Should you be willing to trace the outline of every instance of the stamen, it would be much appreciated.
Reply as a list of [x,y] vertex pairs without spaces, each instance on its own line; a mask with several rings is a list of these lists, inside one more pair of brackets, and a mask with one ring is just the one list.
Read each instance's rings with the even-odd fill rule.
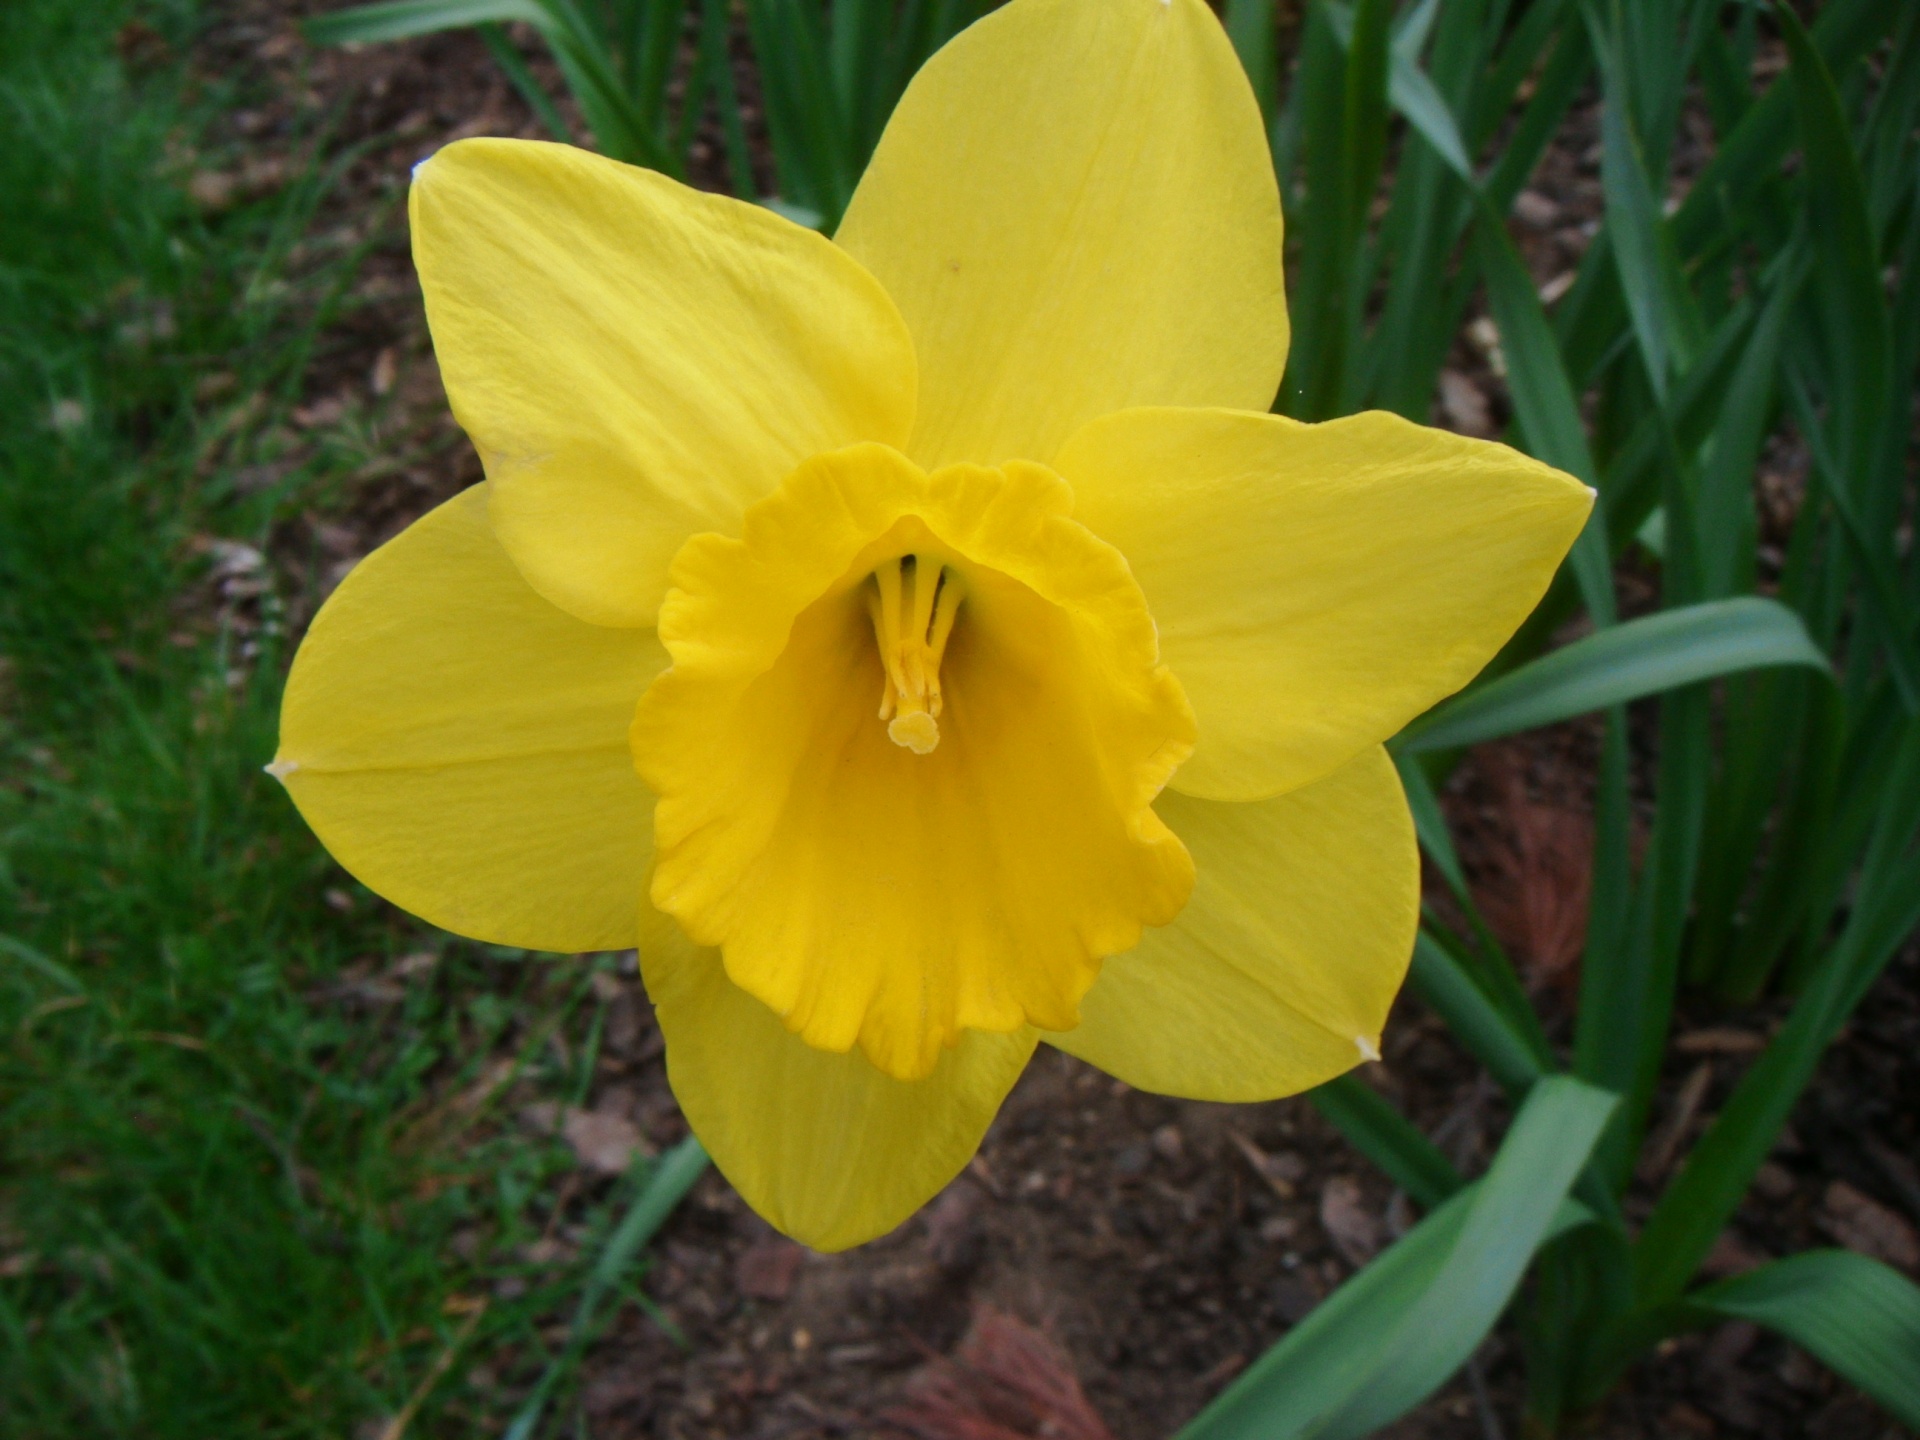
[[887,722],[890,739],[920,755],[937,748],[939,734],[936,720],[943,708],[939,671],[964,592],[957,574],[944,566],[910,555],[882,563],[874,572],[875,587],[867,593],[867,605],[886,677],[878,717]]
[[936,595],[932,616],[926,635],[926,642],[930,657],[929,670],[931,679],[930,712],[935,718],[942,713],[943,701],[939,680],[941,663],[954,626],[961,598],[961,588],[953,574],[943,567],[935,587]]

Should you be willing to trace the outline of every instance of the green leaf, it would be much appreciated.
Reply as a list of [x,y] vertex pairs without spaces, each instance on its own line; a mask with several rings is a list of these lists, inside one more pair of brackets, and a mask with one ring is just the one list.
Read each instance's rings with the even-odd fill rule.
[[1395,760],[1421,847],[1433,861],[1455,896],[1464,902],[1470,898],[1465,875],[1432,786],[1423,765],[1409,754],[1395,754]]
[[1224,11],[1225,29],[1246,72],[1265,124],[1271,128],[1277,102],[1278,70],[1274,7],[1274,0],[1226,0]]
[[1863,596],[1890,634],[1884,653],[1907,714],[1920,713],[1920,659],[1915,653],[1912,608],[1902,588],[1890,536],[1877,533],[1860,512],[1858,504],[1827,439],[1829,429],[1796,377],[1788,392],[1813,455],[1814,465],[1827,481],[1826,492],[1866,580]]
[[1308,1093],[1319,1111],[1361,1151],[1422,1206],[1432,1208],[1460,1189],[1463,1179],[1442,1153],[1385,1098],[1351,1073],[1325,1083]]
[[1872,1396],[1908,1427],[1920,1427],[1920,1288],[1884,1264],[1843,1249],[1805,1252],[1713,1285],[1688,1297],[1690,1305],[1722,1317],[1747,1320],[1767,1326],[1799,1344]]
[[[1793,135],[1793,87],[1784,82],[1775,84],[1760,102],[1752,106],[1695,180],[1671,224],[1671,234],[1683,261],[1689,264],[1742,241],[1754,232],[1754,204],[1781,182],[1779,161]],[[1561,333],[1567,338],[1567,367],[1584,381],[1609,353],[1629,324],[1611,255],[1612,236],[1603,228],[1582,259],[1579,280],[1559,311]],[[1833,0],[1821,8],[1811,36],[1829,66],[1844,71],[1875,43],[1902,8],[1885,0]]]
[[667,91],[682,32],[686,0],[633,0],[634,7],[622,70],[639,111],[656,125],[665,124]]
[[[1297,116],[1298,136],[1305,146],[1306,212],[1298,233],[1303,240],[1292,346],[1280,401],[1287,414],[1316,421],[1341,413],[1360,351],[1368,277],[1364,263],[1369,213],[1385,155],[1389,114],[1387,99],[1392,11],[1390,0],[1360,0],[1352,11],[1329,0],[1319,0],[1307,9],[1307,26],[1288,115]],[[1344,27],[1352,32],[1343,57],[1339,31]],[[1276,133],[1276,152],[1284,155],[1286,147]]]
[[1769,666],[1800,665],[1826,670],[1828,663],[1794,612],[1770,599],[1742,597],[1677,608],[1612,627],[1560,648],[1431,712],[1401,733],[1395,749],[1408,754],[1470,745],[1726,674]]
[[[1469,156],[1450,107],[1419,64],[1418,56],[1434,11],[1430,2],[1415,16],[1425,23],[1408,23],[1391,43],[1388,83],[1388,99],[1462,180],[1476,184]],[[1348,5],[1329,3],[1327,12],[1331,27],[1342,48],[1350,51],[1355,20],[1353,11]]]
[[1502,48],[1495,70],[1479,91],[1468,122],[1469,146],[1484,144],[1495,131],[1506,124],[1515,106],[1520,104],[1520,85],[1531,77],[1537,84],[1532,98],[1526,101],[1507,139],[1507,145],[1486,176],[1485,189],[1496,213],[1505,213],[1554,138],[1567,110],[1582,92],[1591,57],[1582,25],[1561,23],[1569,0],[1539,0],[1525,9]]
[[[1610,534],[1623,535],[1637,531],[1658,504],[1661,478],[1676,447],[1684,453],[1699,449],[1727,411],[1729,386],[1755,341],[1757,305],[1744,299],[1730,307],[1712,329],[1694,366],[1677,380],[1667,408],[1647,407],[1609,458],[1605,499]],[[1776,264],[1763,270],[1763,283],[1776,283],[1783,269]],[[1738,477],[1751,505],[1752,475],[1750,469]]]
[[854,177],[847,173],[850,131],[835,88],[827,34],[819,11],[806,0],[747,0],[746,10],[774,134],[777,161],[794,200],[820,213],[828,227],[836,225],[852,192]]
[[1388,95],[1392,104],[1462,180],[1470,185],[1477,184],[1469,156],[1450,107],[1426,73],[1396,45],[1393,50]]
[[566,121],[498,22],[487,22],[476,27],[477,32],[494,60],[556,142],[571,143],[572,138]]
[[1729,382],[1725,383],[1710,446],[1699,481],[1696,514],[1704,598],[1720,598],[1751,587],[1757,542],[1753,479],[1772,415],[1778,360],[1790,317],[1806,274],[1808,253],[1805,244],[1791,243]]
[[[1744,235],[1743,213],[1763,187],[1778,175],[1778,161],[1792,134],[1794,97],[1790,83],[1776,83],[1727,136],[1695,181],[1673,221],[1675,238],[1682,255],[1692,259],[1704,249]],[[1903,8],[1886,0],[1833,0],[1821,7],[1811,37],[1825,64],[1837,70],[1848,68],[1880,39]]]
[[1666,405],[1670,381],[1690,367],[1701,340],[1699,320],[1656,196],[1627,100],[1628,78],[1616,35],[1609,35],[1596,19],[1590,26],[1607,94],[1602,109],[1602,177],[1607,219],[1622,288],[1649,379],[1662,406]]
[[761,203],[767,208],[795,223],[811,229],[822,230],[824,226],[823,218],[818,211],[776,196],[764,198]]
[[1893,765],[1875,780],[1880,798],[1879,819],[1847,924],[1798,999],[1784,1026],[1739,1082],[1646,1222],[1634,1247],[1636,1296],[1645,1309],[1676,1300],[1738,1205],[1828,1046],[1902,941],[1920,920],[1920,858],[1908,850],[1920,812],[1920,721],[1909,721]]
[[[1816,220],[1812,228],[1817,260],[1813,279],[1824,300],[1831,362],[1834,367],[1830,396],[1836,412],[1841,467],[1851,473],[1870,449],[1886,406],[1891,355],[1888,309],[1864,179],[1843,106],[1830,72],[1800,21],[1788,6],[1776,4],[1772,9],[1787,47],[1806,162],[1805,203]],[[1841,483],[1857,484],[1856,475],[1847,472]]]
[[1591,1217],[1566,1196],[1615,1104],[1612,1096],[1565,1076],[1540,1081],[1523,1106],[1486,1176],[1448,1201],[1323,1303],[1179,1433],[1182,1440],[1360,1440],[1404,1413],[1437,1389],[1468,1359],[1503,1313],[1539,1245]]
[[[1528,452],[1594,487],[1598,474],[1581,419],[1578,399],[1534,286],[1501,220],[1483,194],[1480,221],[1476,228],[1476,251],[1501,341],[1517,426]],[[1596,504],[1568,559],[1583,601],[1596,625],[1611,626],[1617,618],[1604,506]]]
[[1420,997],[1447,1021],[1461,1041],[1512,1091],[1520,1093],[1551,1066],[1551,1054],[1521,983],[1479,914],[1423,764],[1411,755],[1395,756],[1421,847],[1445,879],[1481,944],[1477,958],[1459,954],[1446,941],[1425,928],[1418,935],[1408,980]]
[[468,26],[517,21],[532,25],[544,32],[553,29],[553,16],[536,0],[389,0],[385,3],[364,5],[309,18],[301,26],[309,41],[323,45],[379,42],[410,38]]
[[1353,36],[1347,59],[1344,94],[1343,165],[1347,235],[1352,239],[1364,235],[1387,147],[1391,23],[1394,7],[1388,0],[1358,0],[1353,15]]
[[731,5],[725,0],[702,0],[700,38],[701,63],[707,72],[709,85],[719,114],[733,191],[739,199],[755,199],[757,190],[750,151],[733,72],[730,45],[733,20]]
[[1445,946],[1423,929],[1417,937],[1408,983],[1421,1000],[1444,1019],[1456,1037],[1510,1094],[1523,1095],[1547,1072],[1547,1062],[1530,1036],[1510,1022]]

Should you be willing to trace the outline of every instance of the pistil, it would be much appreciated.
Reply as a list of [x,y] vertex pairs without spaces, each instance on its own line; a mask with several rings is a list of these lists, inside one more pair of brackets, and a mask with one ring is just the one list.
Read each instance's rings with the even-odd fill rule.
[[876,570],[866,599],[886,677],[878,716],[888,723],[888,738],[922,756],[936,748],[939,740],[938,718],[944,709],[940,681],[941,664],[963,595],[959,575],[951,568],[912,553],[883,563]]

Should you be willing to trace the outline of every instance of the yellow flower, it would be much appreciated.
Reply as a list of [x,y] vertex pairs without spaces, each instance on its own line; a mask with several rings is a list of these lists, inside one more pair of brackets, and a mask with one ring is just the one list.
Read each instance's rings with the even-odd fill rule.
[[321,610],[292,667],[274,771],[338,861],[375,890],[445,928],[496,943],[559,951],[639,947],[675,1094],[725,1174],[773,1224],[821,1249],[853,1245],[893,1227],[962,1168],[1040,1038],[1145,1090],[1247,1101],[1298,1092],[1373,1055],[1417,922],[1417,858],[1406,804],[1381,742],[1481,668],[1538,599],[1590,508],[1585,487],[1512,451],[1370,413],[1311,427],[1266,414],[1286,358],[1280,214],[1259,114],[1230,48],[1203,0],[1012,0],[935,56],[902,100],[834,242],[752,207],[565,147],[485,139],[448,146],[417,171],[411,203],[416,258],[449,397],[489,476],[365,559]]

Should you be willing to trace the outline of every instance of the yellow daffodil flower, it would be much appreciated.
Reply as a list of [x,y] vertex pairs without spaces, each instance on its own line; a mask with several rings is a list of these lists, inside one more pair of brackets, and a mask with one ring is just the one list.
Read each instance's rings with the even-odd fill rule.
[[1011,0],[934,56],[903,97],[836,237],[572,148],[496,139],[451,144],[418,168],[410,197],[415,254],[447,391],[488,475],[361,562],[318,614],[290,673],[275,772],[337,860],[391,901],[464,936],[557,952],[637,947],[683,1112],[742,1196],[786,1233],[831,1250],[890,1230],[963,1167],[1040,1039],[1147,1091],[1217,1100],[1263,1100],[1308,1088],[1371,1056],[1409,958],[1417,911],[1416,843],[1385,739],[1477,672],[1535,604],[1589,511],[1587,488],[1515,452],[1372,413],[1312,426],[1268,415],[1286,357],[1281,214],[1259,113],[1232,51],[1203,0]]

